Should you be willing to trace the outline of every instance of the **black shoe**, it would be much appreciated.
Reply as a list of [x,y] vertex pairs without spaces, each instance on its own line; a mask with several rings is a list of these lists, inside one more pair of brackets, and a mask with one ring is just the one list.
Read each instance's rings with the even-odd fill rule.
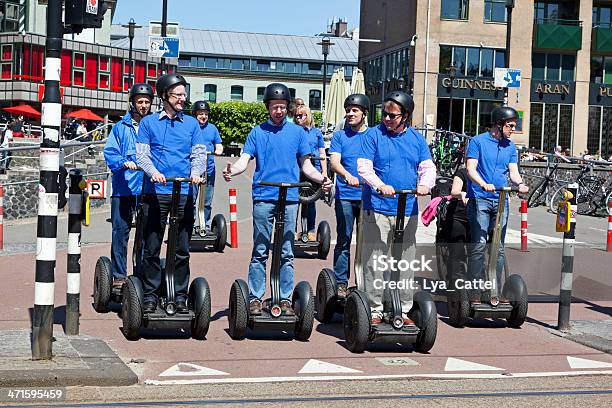
[[281,300],[280,305],[282,314],[288,316],[294,316],[295,314],[294,310],[292,307],[291,301],[287,300]]
[[181,299],[179,300],[177,300],[176,304],[177,312],[180,313],[185,313],[189,311],[186,300]]
[[157,302],[150,300],[148,300],[144,302],[143,307],[143,313],[148,314],[153,313],[156,311],[157,307]]
[[249,314],[252,315],[261,315],[262,311],[262,304],[260,300],[258,299],[254,299],[250,301],[249,310]]

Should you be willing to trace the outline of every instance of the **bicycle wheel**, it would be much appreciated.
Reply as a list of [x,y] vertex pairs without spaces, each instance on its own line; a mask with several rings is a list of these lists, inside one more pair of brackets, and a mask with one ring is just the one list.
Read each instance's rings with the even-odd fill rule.
[[564,192],[567,190],[567,186],[560,186],[551,196],[551,198],[549,202],[549,209],[551,213],[556,214],[557,214],[557,212],[558,204],[562,201],[563,201]]
[[528,207],[530,208],[538,206],[545,203],[545,192],[548,185],[547,179],[543,179],[533,190],[528,197]]

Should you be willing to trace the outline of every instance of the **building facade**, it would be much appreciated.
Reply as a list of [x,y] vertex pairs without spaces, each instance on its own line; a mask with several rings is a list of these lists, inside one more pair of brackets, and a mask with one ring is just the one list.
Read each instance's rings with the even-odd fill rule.
[[413,118],[414,125],[429,125],[475,135],[489,128],[491,110],[502,103],[504,91],[494,86],[493,75],[495,67],[504,67],[508,58],[509,67],[521,69],[521,88],[509,90],[509,105],[515,107],[521,116],[518,133],[513,137],[518,144],[548,151],[559,145],[578,155],[586,150],[591,154],[599,152],[606,158],[612,154],[612,64],[612,0],[545,0],[532,2],[516,1],[513,7],[509,56],[506,50],[507,15],[506,0],[387,0],[383,3],[373,0],[361,0],[361,37],[381,41],[360,43],[359,64],[366,76],[366,88],[375,102],[373,109],[378,108],[383,92],[401,87],[413,93],[416,106]]

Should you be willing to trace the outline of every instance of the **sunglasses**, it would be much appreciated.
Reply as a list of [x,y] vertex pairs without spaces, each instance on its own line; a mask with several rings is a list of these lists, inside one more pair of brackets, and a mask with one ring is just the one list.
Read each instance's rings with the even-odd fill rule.
[[503,126],[510,128],[508,129],[514,129],[516,128],[516,124],[512,124],[508,123]]
[[299,114],[294,117],[297,119],[307,118],[307,115],[305,114]]
[[397,114],[391,113],[384,111],[382,113],[382,117],[385,118],[388,116],[391,120],[395,120],[397,118],[402,116],[402,114]]

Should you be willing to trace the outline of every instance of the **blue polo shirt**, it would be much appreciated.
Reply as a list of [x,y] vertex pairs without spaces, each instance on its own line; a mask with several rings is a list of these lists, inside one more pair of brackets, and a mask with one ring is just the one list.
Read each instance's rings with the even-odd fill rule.
[[[300,170],[298,158],[311,154],[305,130],[301,127],[285,120],[279,127],[274,125],[270,120],[253,128],[249,134],[242,151],[256,160],[256,168],[253,176],[252,191],[252,197],[254,201],[278,201],[279,188],[259,185],[259,181],[296,183],[300,181]],[[298,188],[290,188],[287,193],[287,202],[298,202]]]
[[[361,148],[361,139],[365,137],[370,128],[368,128],[362,132],[355,132],[350,127],[334,132],[331,142],[331,145],[329,150],[330,154],[335,153],[340,154],[340,163],[352,176],[359,177],[357,169],[357,160],[360,156]],[[337,199],[350,200],[361,200],[362,191],[360,187],[353,187],[348,185],[344,177],[337,175],[336,180],[336,191],[335,196]]]
[[215,172],[215,159],[213,154],[215,150],[215,144],[221,144],[222,140],[219,133],[217,127],[209,122],[203,125],[199,125],[200,131],[198,134],[198,139],[197,144],[202,144],[206,147],[206,151],[209,153],[207,163],[207,175],[212,176]]
[[[320,130],[316,128],[304,128],[307,135],[307,141],[311,150],[311,155],[314,157],[320,157],[319,149],[323,148],[324,150],[325,146],[323,136]],[[314,163],[315,168],[320,172],[322,168],[320,160],[315,160]]]
[[[421,162],[431,159],[430,151],[424,137],[413,128],[408,128],[399,134],[392,134],[388,132],[384,124],[380,124],[361,137],[362,143],[361,157],[372,160],[375,173],[385,184],[397,189],[416,189],[418,181],[418,167]],[[363,191],[363,208],[387,215],[397,215],[397,195],[391,197],[386,197],[373,190],[370,186],[366,184]],[[418,215],[418,203],[414,195],[407,195],[405,215],[409,216]]]
[[[500,140],[495,139],[489,131],[476,136],[470,141],[467,153],[467,159],[478,159],[477,171],[481,178],[487,183],[492,184],[497,187],[504,187],[508,185],[508,176],[509,172],[508,165],[511,163],[517,163],[517,153],[515,144],[510,140],[504,137]],[[467,197],[497,199],[500,194],[496,192],[486,192],[468,178]]]
[[[171,120],[163,111],[159,113],[154,113],[143,118],[140,123],[137,139],[138,143],[147,144],[150,148],[150,157],[155,168],[166,177],[191,177],[191,159],[192,147],[196,145],[199,132],[199,124],[195,118],[180,113]],[[154,194],[172,194],[172,183],[169,182],[165,184],[153,183],[148,178],[144,188],[145,193]],[[191,185],[187,183],[182,183],[181,190],[182,195],[192,195]]]

